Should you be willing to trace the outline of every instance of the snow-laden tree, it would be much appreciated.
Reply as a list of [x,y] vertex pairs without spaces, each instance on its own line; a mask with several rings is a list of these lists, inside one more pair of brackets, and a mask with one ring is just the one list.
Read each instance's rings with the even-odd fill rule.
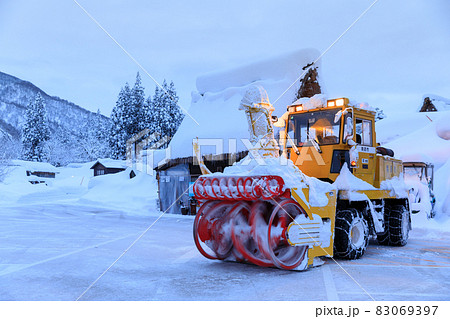
[[45,104],[39,91],[34,100],[30,102],[26,110],[25,118],[25,122],[22,128],[22,142],[23,150],[22,157],[24,160],[37,161],[41,162],[45,161],[49,158],[45,152],[45,143],[50,139],[50,133]]
[[157,86],[155,89],[155,93],[151,102],[150,129],[151,133],[158,133],[162,138],[166,138],[168,141],[161,146],[163,148],[167,147],[169,141],[173,137],[182,121],[184,117],[180,107],[178,105],[178,97],[173,82],[168,85],[165,79],[162,85],[163,90]]
[[83,127],[79,141],[81,156],[84,161],[92,161],[101,158],[109,157],[110,154],[109,149],[108,131],[109,129],[106,124],[101,115],[100,110],[98,110],[96,114],[89,114],[85,123]]
[[74,134],[62,126],[58,126],[50,135],[50,139],[45,143],[45,151],[48,156],[48,162],[55,166],[64,166],[70,163],[75,162],[82,162],[87,160],[82,156],[82,150],[80,140],[76,138]]
[[386,118],[386,116],[381,108],[377,107],[376,106],[375,111],[376,111],[375,120],[376,121]]
[[149,96],[145,101],[144,105],[143,114],[143,129],[149,129],[151,133],[152,132],[154,131],[154,127],[155,125],[153,122],[153,105],[151,97]]
[[126,153],[127,129],[127,121],[124,119],[128,117],[129,112],[127,111],[130,107],[131,103],[131,91],[127,83],[120,91],[116,105],[113,109],[111,115],[111,126],[110,130],[109,143],[111,150],[111,157],[115,159],[125,159]]
[[144,114],[145,110],[145,95],[144,88],[141,83],[141,79],[139,71],[136,76],[136,80],[134,85],[131,91],[131,103],[132,117],[130,123],[128,127],[128,133],[129,137],[133,136],[138,133],[145,128],[146,120]]
[[125,94],[129,94],[126,101],[123,105],[123,121],[126,132],[127,139],[133,136],[137,134],[143,129],[145,125],[144,110],[145,100],[145,96],[144,89],[141,83],[141,79],[139,73],[137,73],[136,80],[135,84],[131,90],[129,90],[128,83],[125,87]]
[[0,129],[0,181],[1,183],[10,171],[10,163],[12,159],[16,159],[20,153],[20,140],[12,138],[9,134],[5,133]]

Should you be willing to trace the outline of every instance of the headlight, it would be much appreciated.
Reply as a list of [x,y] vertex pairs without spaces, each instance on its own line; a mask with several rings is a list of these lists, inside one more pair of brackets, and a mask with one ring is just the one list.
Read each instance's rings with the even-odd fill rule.
[[341,99],[337,99],[336,102],[336,106],[343,106],[344,104],[344,100],[342,97]]

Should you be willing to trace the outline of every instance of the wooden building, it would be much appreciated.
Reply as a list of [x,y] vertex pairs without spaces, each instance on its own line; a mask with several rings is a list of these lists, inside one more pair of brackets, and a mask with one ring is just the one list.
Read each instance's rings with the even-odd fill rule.
[[104,175],[113,174],[124,171],[127,167],[125,162],[123,161],[109,160],[99,160],[90,168],[94,170],[94,176],[99,176]]
[[[172,213],[190,214],[195,215],[196,211],[196,204],[192,191],[192,186],[199,176],[202,175],[199,165],[194,162],[197,160],[192,157],[177,158],[168,161],[164,164],[155,168],[158,187],[160,210],[165,212]],[[213,172],[223,172],[224,168],[233,164],[234,162],[239,161],[247,155],[247,151],[232,154],[208,155],[203,156],[205,165]]]
[[32,184],[43,184],[50,185],[55,178],[58,173],[58,169],[52,165],[48,163],[38,162],[25,161],[21,160],[13,160],[10,165],[14,167],[19,167],[23,170],[25,175],[27,176],[27,180]]

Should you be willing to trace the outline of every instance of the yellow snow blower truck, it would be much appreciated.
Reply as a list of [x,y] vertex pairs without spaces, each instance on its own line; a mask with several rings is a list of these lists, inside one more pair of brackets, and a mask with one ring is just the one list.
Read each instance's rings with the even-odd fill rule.
[[[403,181],[401,161],[393,157],[393,151],[377,146],[375,130],[375,112],[369,109],[367,105],[352,105],[347,98],[328,100],[322,96],[299,100],[287,107],[287,112],[279,119],[272,117],[273,108],[263,87],[254,86],[248,91],[242,100],[240,107],[246,113],[249,125],[251,147],[247,157],[220,173],[211,174],[204,165],[198,147],[193,143],[203,174],[192,187],[200,206],[194,222],[194,241],[199,251],[207,258],[252,263],[260,266],[294,270],[303,270],[324,262],[318,257],[335,257],[349,259],[357,259],[364,255],[370,236],[375,236],[380,244],[401,246],[406,244],[411,226],[408,192]],[[280,144],[275,140],[273,126],[280,127]]]

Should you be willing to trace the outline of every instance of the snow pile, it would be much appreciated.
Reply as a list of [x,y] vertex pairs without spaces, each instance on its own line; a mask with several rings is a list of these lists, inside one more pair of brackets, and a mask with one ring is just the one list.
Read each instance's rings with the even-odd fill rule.
[[157,210],[156,204],[157,194],[157,185],[154,177],[143,173],[138,173],[134,178],[130,179],[131,168],[128,168],[124,171],[119,173],[99,176],[94,177],[89,181],[87,193],[80,198],[79,202],[83,204],[98,205],[104,207],[120,208],[132,214],[142,215]]
[[[427,214],[430,214],[432,210],[431,200],[428,185],[416,179],[409,178],[405,177],[405,183],[407,187],[410,191],[409,195],[411,206],[412,211],[426,212],[430,212]],[[416,198],[420,198],[420,202],[414,202]]]
[[198,78],[197,83],[197,92],[192,92],[192,102],[187,115],[170,143],[171,158],[175,158],[193,156],[192,142],[198,136],[202,155],[213,154],[233,153],[247,150],[245,143],[248,139],[248,124],[244,112],[238,110],[241,101],[248,89],[254,85],[260,85],[267,91],[269,99],[275,108],[274,115],[281,115],[286,111],[286,107],[294,101],[300,85],[299,77],[303,72],[302,67],[314,61],[319,55],[319,51],[312,49],[308,49],[295,52],[291,54],[256,63],[231,70],[206,75]]
[[[156,180],[153,176],[137,172],[137,176],[130,180],[130,168],[120,173],[93,177],[93,170],[89,168],[96,162],[70,164],[64,167],[55,168],[49,164],[23,161],[13,161],[6,177],[0,185],[0,205],[20,205],[25,204],[65,202],[74,205],[87,205],[99,207],[117,208],[130,214],[146,215],[151,211],[156,211],[157,185]],[[29,178],[26,174],[26,170],[37,171],[53,171],[57,173],[56,178],[46,179],[51,181],[48,185],[42,184],[31,185]],[[116,161],[105,160],[101,162],[117,165]]]
[[437,202],[436,207],[438,212],[444,213],[447,217],[450,217],[450,158],[448,161],[438,169],[435,171],[434,182],[434,191],[436,198]]
[[450,140],[450,113],[447,113],[438,120],[436,124],[436,134],[441,138],[445,140]]
[[269,59],[238,67],[232,69],[214,72],[198,77],[196,83],[198,93],[203,94],[208,92],[213,93],[217,93],[233,87],[243,87],[249,84],[269,79],[276,80],[281,80],[287,78],[294,80],[301,74],[302,70],[301,68],[318,58],[318,52],[313,49],[306,49],[282,55]]
[[436,198],[437,218],[439,214],[443,214],[450,218],[450,140],[448,140],[450,125],[450,111],[444,112],[401,113],[390,115],[386,118],[377,122],[377,136],[378,142],[389,142],[383,146],[391,149],[395,151],[395,156],[405,161],[421,161],[434,164],[435,169],[434,176],[434,191]]
[[370,184],[358,178],[352,174],[348,168],[347,163],[345,163],[342,167],[339,175],[336,179],[334,183],[332,184],[336,189],[341,190],[351,191],[366,190],[375,190],[375,188]]
[[[212,175],[240,176],[276,175],[282,177],[285,183],[286,188],[295,188],[299,189],[309,187],[309,205],[316,207],[322,207],[328,205],[328,199],[326,194],[334,189],[332,185],[312,177],[309,177],[302,173],[300,169],[290,160],[283,157],[277,158],[262,158],[249,154],[240,161],[229,167],[225,168],[223,173],[215,173]],[[299,196],[303,196],[303,192],[299,191]],[[307,203],[306,198],[302,199]]]
[[394,177],[388,180],[381,181],[380,185],[380,189],[389,190],[391,190],[391,196],[396,196],[402,198],[404,198],[408,197],[408,190],[410,189],[406,183],[405,182],[402,174],[401,173],[400,177]]
[[44,184],[39,184],[33,185],[29,182],[29,178],[26,173],[27,169],[26,166],[18,165],[13,165],[8,167],[7,166],[7,171],[6,176],[2,183],[0,183],[0,204],[9,204],[16,203],[22,196],[33,193],[39,191],[44,191],[49,188]]
[[19,160],[12,160],[12,166],[17,166],[22,168],[27,171],[36,172],[51,172],[58,173],[58,169],[52,165],[48,163],[39,162],[35,162]]
[[322,94],[317,94],[310,98],[301,98],[295,101],[292,105],[301,105],[303,106],[303,110],[308,110],[327,106],[327,99],[326,95]]

